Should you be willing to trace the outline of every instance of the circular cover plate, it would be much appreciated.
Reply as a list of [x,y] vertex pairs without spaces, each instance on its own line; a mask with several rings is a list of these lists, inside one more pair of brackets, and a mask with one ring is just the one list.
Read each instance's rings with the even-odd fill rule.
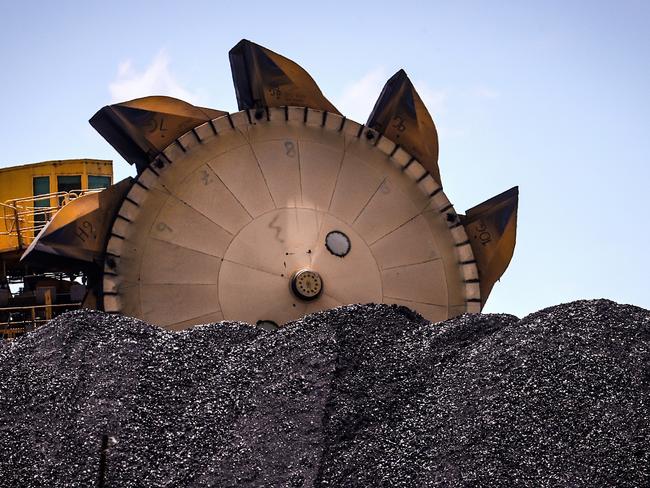
[[298,298],[307,301],[313,300],[319,297],[323,289],[323,283],[320,274],[314,271],[305,269],[297,272],[292,276],[291,287],[295,294]]
[[[466,235],[441,188],[418,162],[386,138],[340,116],[301,108],[269,109],[268,116],[259,121],[244,111],[203,124],[170,145],[161,157],[140,175],[119,212],[107,250],[111,263],[105,268],[104,306],[107,311],[121,312],[167,328],[177,329],[217,320],[272,321],[280,325],[311,312],[351,303],[383,302],[407,305],[434,322],[468,311],[478,311],[479,299],[476,269]],[[323,289],[314,300],[300,300],[291,290],[291,277],[301,269],[314,270],[322,279]],[[332,253],[331,246],[346,247],[345,253]]]

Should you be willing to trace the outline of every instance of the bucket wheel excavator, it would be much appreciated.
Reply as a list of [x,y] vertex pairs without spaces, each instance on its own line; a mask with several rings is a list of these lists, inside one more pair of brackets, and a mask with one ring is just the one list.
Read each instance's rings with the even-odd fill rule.
[[168,329],[182,329],[196,324],[227,320],[240,320],[271,329],[311,312],[353,303],[395,303],[411,307],[433,322],[482,308],[493,286],[508,266],[514,250],[518,191],[515,187],[459,215],[443,190],[438,164],[438,137],[432,118],[405,72],[401,70],[387,81],[365,125],[346,118],[325,98],[311,76],[293,61],[244,39],[229,52],[239,112],[231,113],[200,107],[173,98],[154,96],[103,107],[89,122],[137,171],[137,176],[122,181],[101,192],[79,198],[60,211],[27,250],[22,260],[49,270],[85,270],[91,287],[85,305],[109,312],[133,316]]

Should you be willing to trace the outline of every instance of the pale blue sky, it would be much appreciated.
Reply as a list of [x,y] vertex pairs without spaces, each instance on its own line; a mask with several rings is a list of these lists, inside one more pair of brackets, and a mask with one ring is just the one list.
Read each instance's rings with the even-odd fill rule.
[[244,37],[294,59],[311,73],[329,99],[348,117],[364,122],[386,78],[404,67],[427,103],[440,132],[440,166],[446,193],[460,212],[514,185],[520,185],[518,244],[510,268],[494,289],[485,311],[523,315],[543,307],[580,298],[609,298],[650,308],[649,262],[646,250],[650,241],[650,96],[650,1],[384,2],[64,2],[21,2],[0,0],[0,167],[50,159],[85,157],[114,159],[117,179],[134,172],[86,122],[96,110],[112,101],[152,94],[182,95],[199,104],[232,111],[237,109],[226,52]]

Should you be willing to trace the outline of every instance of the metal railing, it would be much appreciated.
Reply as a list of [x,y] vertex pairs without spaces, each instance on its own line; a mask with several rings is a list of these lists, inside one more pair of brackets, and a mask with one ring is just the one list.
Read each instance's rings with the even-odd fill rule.
[[[64,309],[60,313],[81,308],[81,302],[74,302],[63,304],[50,304],[0,308],[0,317],[4,318],[0,325],[0,336],[5,339],[12,339],[26,332],[33,330],[47,322],[55,315],[55,309]],[[8,316],[11,320],[5,320]]]
[[85,194],[99,192],[103,189],[93,189],[91,190],[75,190],[58,192],[34,196],[11,199],[0,204],[2,211],[2,217],[4,221],[4,230],[0,229],[0,236],[5,236],[16,238],[17,247],[21,249],[28,246],[38,234],[59,210],[67,204]]

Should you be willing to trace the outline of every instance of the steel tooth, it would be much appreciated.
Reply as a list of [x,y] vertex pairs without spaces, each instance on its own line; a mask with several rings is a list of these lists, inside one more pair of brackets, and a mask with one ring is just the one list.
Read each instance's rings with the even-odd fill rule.
[[53,218],[30,245],[21,258],[22,261],[32,266],[50,271],[66,271],[91,268],[101,261],[114,217],[119,209],[123,199],[133,184],[133,180],[129,177],[100,192],[87,194],[72,201],[55,214]]
[[313,79],[306,71],[293,61],[248,40],[243,40],[230,50],[229,55],[239,110],[253,109],[266,107],[299,106],[308,107],[338,114],[338,110],[326,99]]
[[468,210],[465,216],[460,216],[467,233],[479,270],[482,305],[486,301],[495,282],[503,275],[515,251],[518,200],[518,187],[514,187]]
[[387,81],[375,105],[366,125],[380,132],[387,137],[413,155],[441,186],[442,185],[438,165],[438,137],[435,125],[427,109],[404,70],[400,70]]
[[194,106],[181,100],[163,96],[151,96],[104,107],[90,119],[90,123],[118,152],[128,163],[135,164],[139,174],[168,145],[187,131],[207,121],[227,114],[227,112]]

